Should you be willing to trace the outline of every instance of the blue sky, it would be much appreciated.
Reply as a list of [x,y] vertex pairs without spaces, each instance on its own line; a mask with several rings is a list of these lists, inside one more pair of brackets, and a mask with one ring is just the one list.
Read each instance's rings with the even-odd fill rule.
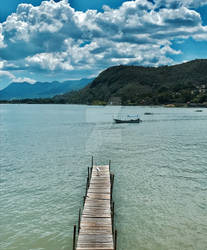
[[86,77],[93,77],[106,68],[115,65],[128,64],[149,66],[170,65],[200,58],[207,58],[207,0],[134,0],[130,1],[118,0],[54,0],[41,1],[37,0],[6,0],[0,8],[0,90],[13,81],[24,82],[47,81],[73,79],[78,79]]
[[[126,2],[123,0],[88,0],[90,1],[82,0],[69,0],[70,5],[77,10],[83,11],[87,11],[89,9],[95,9],[99,11],[103,11],[102,8],[103,5],[107,5],[113,8],[117,8],[120,7],[123,2]],[[6,0],[0,9],[0,20],[1,22],[6,20],[7,16],[16,11],[17,6],[21,3],[26,3],[34,5],[32,6],[37,6],[41,4],[42,1],[40,0],[23,0],[25,1],[19,0]],[[54,0],[55,2],[59,2],[61,0]]]

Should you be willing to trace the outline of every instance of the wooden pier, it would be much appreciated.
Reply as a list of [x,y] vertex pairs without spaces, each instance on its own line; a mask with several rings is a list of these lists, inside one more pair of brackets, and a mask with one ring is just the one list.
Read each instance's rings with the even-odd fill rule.
[[92,164],[91,168],[88,168],[88,174],[86,188],[86,194],[84,197],[83,209],[79,211],[79,219],[77,231],[78,232],[77,241],[76,243],[76,225],[74,225],[73,246],[73,250],[116,250],[117,240],[117,232],[114,228],[114,203],[112,200],[112,196],[114,179],[114,175],[110,173],[110,160],[108,165],[94,166],[93,163],[93,157],[92,159]]

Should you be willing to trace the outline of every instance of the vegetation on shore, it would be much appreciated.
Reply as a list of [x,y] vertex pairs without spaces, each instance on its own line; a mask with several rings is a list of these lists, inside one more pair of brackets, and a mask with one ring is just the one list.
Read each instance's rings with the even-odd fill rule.
[[75,104],[102,105],[110,103],[113,104],[119,104],[117,101],[119,97],[121,105],[162,105],[171,104],[177,106],[181,105],[194,106],[207,106],[207,60],[203,59],[201,60],[196,60],[178,65],[171,66],[153,67],[131,66],[116,66],[109,68],[104,71],[88,85],[79,91],[73,91],[53,98],[41,99],[33,99],[15,100],[9,102],[11,103],[50,103]]

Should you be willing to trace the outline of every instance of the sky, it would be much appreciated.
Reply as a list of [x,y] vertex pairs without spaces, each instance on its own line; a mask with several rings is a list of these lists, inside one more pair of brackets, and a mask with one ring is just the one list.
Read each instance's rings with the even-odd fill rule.
[[207,58],[207,0],[133,0],[129,1],[119,0],[48,0],[44,1],[38,0],[8,0],[0,5],[0,90],[12,82],[22,82],[26,81],[32,84],[38,81],[47,81],[88,78],[97,76],[102,70],[115,65],[137,65],[150,66],[171,65],[199,58]]

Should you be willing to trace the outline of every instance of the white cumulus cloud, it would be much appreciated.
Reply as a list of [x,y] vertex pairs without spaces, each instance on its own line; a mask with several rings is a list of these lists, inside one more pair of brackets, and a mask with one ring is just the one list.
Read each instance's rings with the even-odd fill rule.
[[72,70],[73,68],[68,61],[66,61],[64,54],[65,53],[39,53],[41,54],[37,54],[31,57],[27,57],[26,59],[27,63],[28,63],[33,66],[40,67],[40,69],[47,70],[52,70],[50,71],[59,70]]
[[14,75],[9,72],[4,70],[0,70],[0,77],[9,77],[10,79],[14,79]]
[[197,8],[203,5],[205,5],[207,4],[207,0],[181,0],[183,1],[177,0],[154,0],[154,1],[156,5],[156,7],[161,8],[159,7],[170,8],[178,8],[182,6],[193,8]]
[[5,46],[4,42],[2,41],[4,41],[4,37],[2,33],[2,25],[0,22],[0,48],[4,48]]
[[15,77],[11,80],[14,82],[18,82],[19,83],[23,82],[27,82],[31,84],[33,84],[37,81],[36,80],[26,77],[16,77],[18,78]]

